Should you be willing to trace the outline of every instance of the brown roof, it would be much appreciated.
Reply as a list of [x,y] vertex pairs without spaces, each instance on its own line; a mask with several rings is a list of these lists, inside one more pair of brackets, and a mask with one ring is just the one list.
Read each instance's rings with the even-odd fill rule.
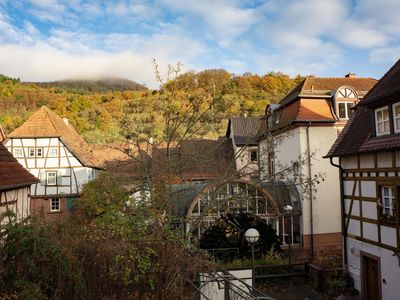
[[204,180],[217,178],[227,176],[232,176],[235,172],[234,156],[231,141],[230,139],[223,138],[216,140],[208,140],[204,139],[183,141],[180,146],[170,148],[170,153],[171,161],[169,166],[165,148],[154,148],[152,157],[151,168],[153,176],[167,176],[170,168],[173,176],[182,180]]
[[6,137],[1,125],[0,123],[0,143],[4,141]]
[[359,153],[382,151],[396,149],[400,149],[400,136],[394,134],[376,137],[373,132],[373,110],[375,106],[380,104],[385,105],[387,98],[393,95],[396,91],[400,93],[400,59],[382,78],[371,91],[358,105],[350,120],[349,120],[327,155],[325,157],[332,157],[349,155]]
[[261,117],[233,117],[229,119],[228,127],[226,132],[226,136],[228,139],[232,130],[232,132],[235,145],[257,145],[256,136],[259,130],[262,123]]
[[370,78],[360,78],[342,77],[324,78],[320,77],[308,76],[288,94],[280,103],[281,106],[287,105],[299,97],[331,97],[333,92],[342,86],[349,86],[354,88],[357,92],[359,97],[363,97],[377,82],[377,80]]
[[102,168],[103,164],[101,160],[97,159],[96,154],[94,151],[93,146],[88,144],[76,131],[71,124],[64,122],[62,118],[45,106],[44,106],[33,114],[30,117],[27,121],[8,135],[8,138],[30,138],[53,137],[58,137],[77,158],[82,164],[89,167]]
[[0,143],[0,190],[14,189],[19,187],[28,186],[39,181],[39,180],[26,170],[13,156],[5,147],[4,145]]

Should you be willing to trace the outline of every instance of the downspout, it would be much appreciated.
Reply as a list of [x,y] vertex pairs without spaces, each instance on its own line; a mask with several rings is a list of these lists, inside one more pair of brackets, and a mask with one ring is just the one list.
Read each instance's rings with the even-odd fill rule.
[[333,161],[333,157],[330,157],[330,164],[335,167],[339,168],[340,188],[341,208],[341,222],[342,232],[343,252],[343,259],[344,271],[347,272],[348,259],[347,254],[347,230],[345,224],[345,217],[344,219],[345,213],[344,193],[343,174],[343,168],[339,165],[334,163]]
[[308,172],[309,186],[310,212],[310,232],[311,252],[311,260],[313,260],[314,256],[314,242],[313,233],[314,235],[313,226],[313,193],[312,184],[311,163],[311,159],[310,144],[309,129],[311,122],[308,123],[310,124],[306,127],[307,143],[307,147],[308,167]]

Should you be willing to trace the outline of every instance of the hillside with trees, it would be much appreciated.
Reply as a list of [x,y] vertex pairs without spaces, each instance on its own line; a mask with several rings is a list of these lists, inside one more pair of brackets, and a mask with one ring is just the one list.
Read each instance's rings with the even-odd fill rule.
[[146,138],[151,137],[161,140],[164,135],[162,131],[164,119],[158,115],[164,94],[173,90],[176,97],[172,106],[174,114],[185,113],[185,101],[196,101],[200,94],[202,99],[208,98],[211,104],[211,110],[199,120],[199,130],[194,137],[209,137],[214,138],[225,133],[227,119],[231,116],[259,116],[263,114],[265,107],[268,103],[276,103],[304,78],[300,76],[292,78],[285,74],[272,72],[261,76],[248,73],[238,76],[221,69],[196,72],[176,73],[160,90],[151,90],[128,80],[78,81],[67,81],[52,83],[28,83],[0,74],[0,121],[6,133],[11,131],[19,126],[35,111],[44,105],[50,108],[63,117],[67,117],[74,126],[89,142],[102,143],[115,142],[119,140],[133,137]]

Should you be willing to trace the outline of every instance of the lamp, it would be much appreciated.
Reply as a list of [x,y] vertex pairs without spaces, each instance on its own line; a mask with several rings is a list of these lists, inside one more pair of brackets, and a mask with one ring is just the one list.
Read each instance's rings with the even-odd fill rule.
[[287,216],[288,216],[289,220],[289,239],[288,248],[289,262],[289,266],[291,263],[291,253],[292,235],[292,216],[293,208],[291,205],[287,205],[284,207],[284,211]]
[[245,233],[245,237],[247,241],[251,246],[252,258],[252,287],[254,291],[255,285],[255,269],[254,260],[255,262],[254,255],[254,245],[259,239],[260,235],[257,229],[253,228],[249,228]]

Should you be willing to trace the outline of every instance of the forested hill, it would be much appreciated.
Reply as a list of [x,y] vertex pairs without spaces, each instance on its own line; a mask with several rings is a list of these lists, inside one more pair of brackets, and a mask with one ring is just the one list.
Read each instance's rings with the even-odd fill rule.
[[176,96],[172,104],[177,115],[186,108],[184,101],[193,101],[201,96],[205,99],[213,99],[212,112],[199,119],[200,125],[197,137],[216,137],[224,134],[229,116],[258,116],[263,115],[266,104],[277,102],[304,78],[300,76],[292,78],[282,73],[269,73],[263,76],[248,74],[236,76],[224,70],[207,70],[199,72],[191,72],[185,73],[164,85],[162,89],[153,91],[135,85],[123,85],[124,80],[119,80],[113,88],[107,88],[95,81],[91,84],[84,84],[80,81],[72,81],[60,83],[27,83],[0,74],[0,122],[6,133],[10,132],[20,125],[37,109],[45,105],[63,117],[68,117],[71,123],[89,142],[104,143],[115,142],[128,136],[152,137],[162,139],[165,121],[161,115],[160,110],[167,108],[160,106],[162,95],[173,90]]
[[111,78],[104,78],[93,80],[88,79],[74,80],[66,80],[50,82],[34,82],[36,85],[47,88],[55,87],[61,89],[69,91],[73,93],[83,93],[87,92],[104,93],[110,91],[125,91],[132,90],[130,91],[145,90],[146,87],[133,81],[127,79],[119,78]]

